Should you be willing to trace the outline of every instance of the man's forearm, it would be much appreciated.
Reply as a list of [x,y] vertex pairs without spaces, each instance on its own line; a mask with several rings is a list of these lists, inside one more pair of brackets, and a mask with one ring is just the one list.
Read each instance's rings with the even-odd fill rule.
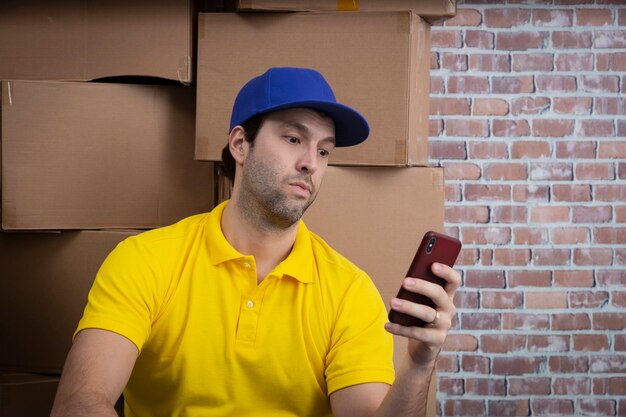
[[76,393],[69,397],[61,397],[56,399],[50,417],[119,417],[112,404],[105,396],[94,394]]
[[427,408],[428,396],[432,375],[434,371],[434,363],[431,365],[416,367],[410,360],[406,360],[396,374],[396,378],[383,402],[375,415],[377,417],[425,417]]

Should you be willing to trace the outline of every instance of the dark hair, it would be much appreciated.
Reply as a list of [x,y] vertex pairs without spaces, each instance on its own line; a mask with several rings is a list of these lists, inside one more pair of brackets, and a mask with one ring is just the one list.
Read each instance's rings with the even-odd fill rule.
[[[244,131],[244,137],[247,143],[248,142],[252,148],[257,135],[265,120],[265,115],[257,115],[248,120],[241,125]],[[236,168],[236,163],[230,151],[228,143],[222,150],[222,155],[223,171],[226,176],[232,183],[234,180]]]

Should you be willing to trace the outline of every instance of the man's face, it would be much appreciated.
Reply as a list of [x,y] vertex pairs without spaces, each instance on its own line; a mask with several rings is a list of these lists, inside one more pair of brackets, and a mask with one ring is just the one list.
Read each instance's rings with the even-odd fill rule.
[[330,153],[334,148],[334,124],[332,119],[310,109],[288,109],[270,114],[265,120],[243,164],[240,200],[249,218],[257,220],[266,227],[284,229],[296,223],[316,197],[324,173],[327,166]]

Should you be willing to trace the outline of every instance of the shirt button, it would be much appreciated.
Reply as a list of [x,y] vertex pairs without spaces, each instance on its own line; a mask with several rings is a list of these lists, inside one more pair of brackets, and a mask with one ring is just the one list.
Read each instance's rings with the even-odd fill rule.
[[251,264],[250,263],[246,261],[246,262],[243,263],[243,266],[248,269],[251,268]]
[[246,306],[250,309],[252,309],[254,306],[254,302],[252,300],[248,300],[250,301],[247,301]]

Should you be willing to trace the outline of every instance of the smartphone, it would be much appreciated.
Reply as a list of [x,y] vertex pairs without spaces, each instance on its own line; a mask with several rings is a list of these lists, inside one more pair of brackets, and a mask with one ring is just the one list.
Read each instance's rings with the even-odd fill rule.
[[[429,231],[424,235],[406,275],[408,277],[424,279],[431,282],[439,284],[443,287],[447,282],[443,279],[438,277],[431,272],[431,265],[435,262],[441,263],[453,267],[460,252],[462,244],[458,239],[437,232]],[[405,326],[412,326],[423,327],[429,323],[422,320],[400,312],[395,311],[391,309],[388,316],[390,322],[396,323]],[[434,302],[429,298],[420,294],[416,294],[401,287],[396,297],[417,303],[426,305],[435,308]]]

